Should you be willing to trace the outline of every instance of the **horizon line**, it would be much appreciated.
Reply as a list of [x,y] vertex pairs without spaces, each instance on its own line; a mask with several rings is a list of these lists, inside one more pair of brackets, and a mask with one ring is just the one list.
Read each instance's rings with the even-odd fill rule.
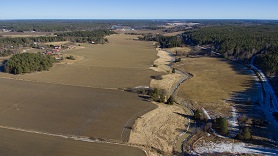
[[4,20],[8,21],[15,20],[268,20],[277,21],[278,19],[274,19],[268,18],[270,19],[264,18],[265,19],[255,18],[110,18],[112,19],[104,18],[17,18],[13,18],[9,19],[0,19],[0,21],[4,21]]

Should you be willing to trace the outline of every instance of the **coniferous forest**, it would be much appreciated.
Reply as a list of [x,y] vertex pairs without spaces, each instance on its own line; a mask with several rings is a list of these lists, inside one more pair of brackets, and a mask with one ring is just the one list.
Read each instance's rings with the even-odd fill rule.
[[48,56],[38,53],[19,53],[21,54],[16,54],[11,57],[6,63],[4,67],[5,72],[15,74],[19,74],[28,73],[32,72],[39,71],[49,70],[52,66],[55,61],[54,57],[47,55]]
[[230,25],[209,27],[205,27],[191,30],[184,33],[183,36],[184,41],[188,44],[203,45],[211,45],[212,49],[213,50],[222,54],[226,58],[233,59],[245,62],[249,62],[252,56],[256,55],[255,64],[259,66],[268,76],[277,75],[278,73],[278,53],[277,49],[278,45],[278,29],[277,25],[268,25],[252,25],[248,26],[242,25]]

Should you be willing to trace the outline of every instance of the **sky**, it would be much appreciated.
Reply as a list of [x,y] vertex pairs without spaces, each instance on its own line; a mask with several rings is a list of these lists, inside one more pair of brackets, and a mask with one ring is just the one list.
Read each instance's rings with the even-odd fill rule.
[[0,2],[0,19],[273,19],[278,20],[278,0],[46,0],[4,0]]

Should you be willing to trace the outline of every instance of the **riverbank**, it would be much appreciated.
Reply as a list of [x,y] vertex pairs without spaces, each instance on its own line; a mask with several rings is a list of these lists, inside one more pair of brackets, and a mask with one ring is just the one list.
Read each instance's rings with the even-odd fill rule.
[[174,60],[174,58],[170,53],[159,48],[156,48],[156,49],[158,53],[157,55],[159,58],[153,62],[158,67],[150,67],[150,69],[151,69],[158,72],[167,73],[166,75],[163,75],[161,80],[153,79],[151,80],[150,85],[151,88],[157,88],[165,90],[167,95],[168,96],[172,95],[172,93],[171,89],[182,77],[182,75],[178,73],[172,73],[172,69],[170,66],[171,64]]

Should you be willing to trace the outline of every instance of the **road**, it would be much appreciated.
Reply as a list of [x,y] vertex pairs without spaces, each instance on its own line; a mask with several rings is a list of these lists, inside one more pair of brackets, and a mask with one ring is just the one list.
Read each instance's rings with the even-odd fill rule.
[[[196,126],[195,122],[194,120],[190,120],[190,118],[189,117],[186,129],[186,131],[185,131],[178,136],[174,144],[176,145],[174,145],[176,148],[177,152],[182,153],[184,156],[184,142],[187,141],[190,136],[195,132]],[[177,93],[179,86],[189,78],[190,78],[190,75],[187,73],[185,73],[177,69],[174,71],[182,76],[179,81],[176,82],[171,88],[169,92],[169,94],[177,98]],[[183,100],[179,100],[179,102],[175,101],[186,111],[187,114],[185,115],[193,116],[193,112],[192,110],[184,100],[182,99]],[[172,59],[168,65],[169,65],[169,67],[173,68],[172,65],[174,63],[175,59],[173,55],[169,51],[165,51],[169,54],[168,55],[172,57]],[[194,125],[193,127],[189,125]]]

